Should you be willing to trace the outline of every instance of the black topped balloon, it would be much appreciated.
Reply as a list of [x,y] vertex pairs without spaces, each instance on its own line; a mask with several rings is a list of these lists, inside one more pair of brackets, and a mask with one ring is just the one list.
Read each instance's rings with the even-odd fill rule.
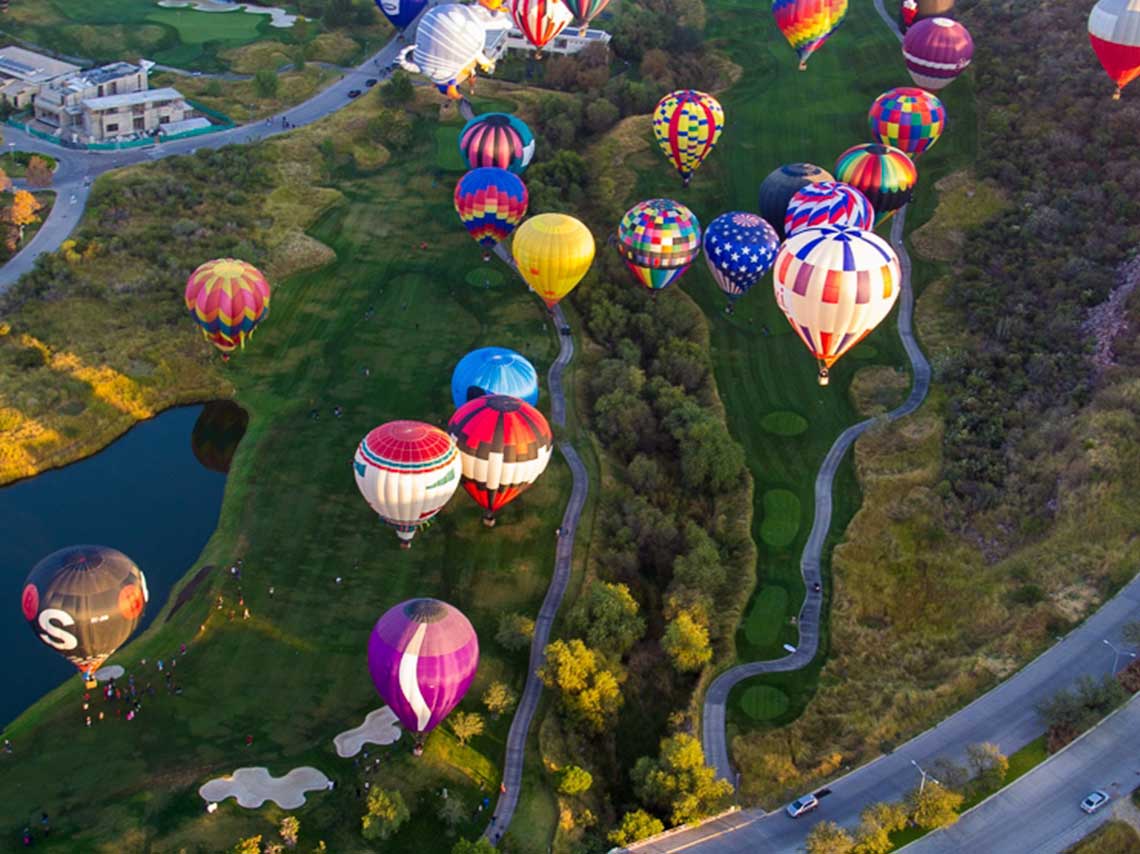
[[759,210],[762,218],[772,225],[782,240],[785,236],[784,225],[788,205],[795,193],[809,184],[835,180],[828,172],[820,167],[810,163],[795,163],[783,165],[772,171],[759,186]]
[[76,545],[56,551],[38,562],[26,579],[21,599],[23,615],[41,642],[58,652],[88,677],[129,638],[139,623],[148,599],[145,576],[132,560],[115,549],[96,545]]

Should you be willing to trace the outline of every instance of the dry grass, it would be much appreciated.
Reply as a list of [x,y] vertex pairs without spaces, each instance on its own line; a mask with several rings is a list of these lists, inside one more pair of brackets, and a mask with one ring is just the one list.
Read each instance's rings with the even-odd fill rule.
[[967,230],[983,224],[998,214],[1007,204],[999,188],[993,182],[976,180],[971,170],[963,170],[947,176],[936,183],[935,187],[939,192],[939,203],[934,216],[910,236],[913,248],[921,255],[931,260],[950,262],[959,258],[964,247]]
[[881,415],[898,406],[906,396],[910,383],[910,376],[889,366],[880,365],[863,368],[857,372],[851,384],[849,392],[853,405],[861,416],[870,417]]
[[[257,93],[253,79],[236,81],[212,79],[201,77],[178,77],[174,85],[187,97],[228,116],[235,122],[241,123],[274,115],[307,99],[322,89],[334,76],[333,72],[315,65],[309,65],[302,71],[290,70],[278,75],[279,89],[275,98],[263,98]],[[261,46],[256,44],[248,47],[255,48]]]
[[359,48],[355,41],[342,32],[328,32],[317,36],[306,47],[305,53],[307,60],[325,62],[335,65],[345,66],[350,63]]
[[253,74],[260,70],[275,70],[292,61],[291,48],[283,43],[275,41],[260,41],[225,51],[219,55],[229,64],[232,71],[244,74]]

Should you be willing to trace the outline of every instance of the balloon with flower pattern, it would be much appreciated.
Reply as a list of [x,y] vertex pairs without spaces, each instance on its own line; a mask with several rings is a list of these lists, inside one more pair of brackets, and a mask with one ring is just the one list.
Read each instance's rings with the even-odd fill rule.
[[805,71],[808,58],[825,43],[843,21],[847,12],[848,0],[774,0],[772,10],[777,26],[795,51],[800,60],[799,69]]
[[701,248],[701,228],[696,216],[684,205],[670,199],[654,199],[640,202],[627,211],[620,222],[617,232],[617,249],[637,282],[655,293],[667,287],[680,277],[699,253]]
[[665,95],[657,104],[653,117],[654,134],[661,150],[681,175],[685,186],[689,185],[693,172],[698,169],[716,145],[724,126],[724,112],[719,102],[707,93],[692,90],[678,90]]
[[184,297],[186,307],[206,338],[222,353],[223,359],[227,359],[234,349],[243,346],[269,312],[270,288],[263,274],[252,265],[238,259],[224,258],[206,262],[197,268],[188,279]]

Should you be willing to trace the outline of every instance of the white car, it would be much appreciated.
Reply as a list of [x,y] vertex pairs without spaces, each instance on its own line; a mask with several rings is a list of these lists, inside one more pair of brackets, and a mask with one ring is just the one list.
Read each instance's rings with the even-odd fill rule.
[[786,807],[786,811],[789,816],[793,818],[797,818],[815,809],[819,806],[819,801],[814,794],[808,794],[794,801]]
[[1088,814],[1092,814],[1109,802],[1110,796],[1102,790],[1093,790],[1081,803],[1081,809]]

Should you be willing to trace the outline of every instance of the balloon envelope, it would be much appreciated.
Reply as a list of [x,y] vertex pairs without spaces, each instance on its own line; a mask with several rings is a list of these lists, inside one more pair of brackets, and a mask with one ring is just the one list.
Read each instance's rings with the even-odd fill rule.
[[432,7],[424,16],[417,27],[412,59],[417,70],[442,89],[453,87],[472,73],[475,65],[488,62],[483,53],[486,29],[484,18],[472,7],[453,3]]
[[701,251],[701,228],[696,216],[684,205],[671,199],[652,199],[635,204],[622,218],[617,231],[617,249],[638,283],[653,291],[663,289],[678,279]]
[[131,559],[115,549],[97,545],[76,545],[54,552],[37,563],[26,579],[21,598],[22,613],[41,642],[58,652],[83,673],[93,672],[129,638],[139,623],[149,597],[144,575]]
[[879,143],[896,147],[905,152],[913,158],[923,153],[936,143],[945,129],[947,114],[942,102],[937,96],[917,87],[897,87],[884,92],[873,103],[869,112],[869,121],[872,137]]
[[457,409],[469,401],[487,394],[508,395],[522,399],[533,406],[537,404],[539,397],[538,377],[534,366],[522,355],[510,349],[499,347],[485,347],[470,352],[461,359],[453,371],[451,382],[451,391],[454,404]]
[[585,30],[593,19],[607,6],[609,0],[563,0],[573,16],[575,24],[579,26],[580,32]]
[[972,59],[974,45],[968,30],[961,24],[949,18],[936,17],[919,21],[909,28],[905,37],[902,50],[908,71],[916,84],[929,91],[937,91],[948,85],[964,71]]
[[464,125],[459,137],[459,149],[470,170],[482,167],[499,167],[521,175],[534,156],[535,142],[532,132],[526,124],[515,116],[504,113],[486,113],[472,118]]
[[516,27],[530,43],[536,47],[539,51],[564,29],[572,20],[572,13],[561,0],[510,0],[510,11]]
[[834,224],[847,225],[857,228],[870,229],[874,226],[875,212],[868,198],[859,190],[845,183],[829,181],[806,185],[794,194],[788,205],[785,220],[785,231],[789,236],[806,227]]
[[858,189],[870,200],[876,215],[876,223],[880,223],[896,210],[902,207],[910,201],[917,178],[917,172],[914,162],[902,151],[894,147],[878,144],[865,144],[852,147],[838,157],[835,171],[838,179]]
[[780,237],[784,238],[784,223],[788,205],[793,195],[800,189],[810,183],[834,180],[833,176],[821,167],[808,163],[794,163],[781,166],[771,172],[759,186],[759,208],[761,216],[775,228]]
[[752,213],[738,211],[721,214],[712,221],[705,230],[703,240],[706,263],[718,287],[732,299],[740,297],[753,287],[772,266],[780,243],[777,233],[764,219]]
[[708,94],[694,90],[678,90],[665,95],[657,104],[653,118],[653,128],[659,147],[688,185],[692,174],[712,151],[721,135],[724,125],[724,112],[719,102]]
[[474,239],[487,250],[491,250],[510,235],[525,215],[528,203],[528,193],[525,185],[518,176],[504,169],[492,167],[482,167],[466,173],[457,184],[454,195],[454,206],[462,222]]
[[494,514],[528,488],[546,469],[552,453],[553,437],[547,421],[537,409],[519,398],[503,395],[488,395],[471,400],[459,408],[449,421],[448,430],[455,440],[462,460],[464,489],[486,513],[486,519],[493,525]]
[[772,10],[777,26],[795,51],[801,62],[801,71],[806,65],[807,59],[825,43],[843,21],[847,12],[848,0],[774,0]]
[[392,25],[398,29],[402,30],[408,26],[428,4],[428,0],[376,0],[376,4]]
[[469,620],[453,606],[435,599],[420,598],[403,602],[388,610],[375,624],[368,642],[368,666],[373,683],[378,693],[408,730],[419,735],[429,732],[441,722],[463,698],[470,686],[478,666],[479,653],[477,636]]
[[186,307],[206,338],[225,355],[239,346],[244,347],[246,341],[268,313],[270,301],[270,287],[263,274],[252,265],[238,259],[224,258],[206,262],[197,268],[188,279],[184,297]]
[[530,287],[541,297],[548,307],[552,308],[577,285],[589,270],[595,255],[594,239],[588,228],[580,221],[566,214],[546,213],[529,218],[517,229],[512,242],[513,256],[520,274]]
[[1088,27],[1090,42],[1105,71],[1117,86],[1115,97],[1119,98],[1122,88],[1140,76],[1140,3],[1135,0],[1099,0],[1089,14]]

